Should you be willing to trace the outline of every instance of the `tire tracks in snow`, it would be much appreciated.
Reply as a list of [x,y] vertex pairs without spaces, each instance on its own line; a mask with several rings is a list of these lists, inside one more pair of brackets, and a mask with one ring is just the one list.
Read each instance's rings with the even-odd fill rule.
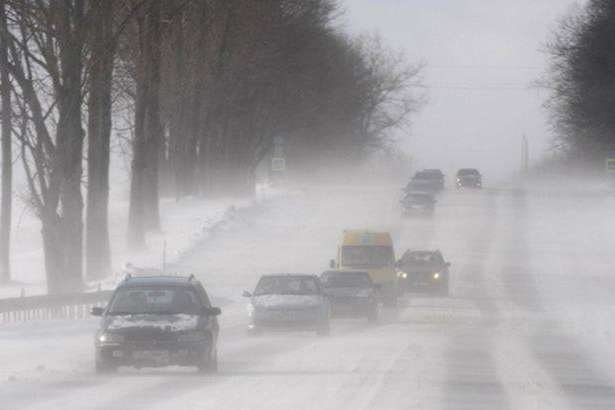
[[[497,206],[498,192],[483,191],[480,196],[478,207],[469,209],[475,214],[464,231],[470,235],[466,252],[470,259],[458,274],[462,275],[459,279],[472,286],[459,288],[467,293],[462,296],[473,300],[480,313],[480,319],[458,330],[451,330],[448,340],[448,347],[445,353],[447,368],[446,390],[444,394],[442,406],[445,409],[506,409],[510,408],[506,390],[501,383],[493,355],[495,348],[494,331],[499,322],[499,309],[494,297],[490,292],[486,264],[492,251],[493,239],[498,217]],[[478,217],[480,222],[475,221]]]
[[[558,290],[557,275],[549,275],[545,281],[539,281],[540,272],[523,272],[523,266],[533,270],[532,249],[528,246],[530,229],[529,222],[532,217],[541,217],[532,214],[529,194],[524,191],[518,191],[509,198],[510,207],[513,211],[512,218],[512,232],[507,248],[510,263],[506,266],[503,272],[504,285],[512,301],[525,312],[529,320],[533,322],[540,317],[537,323],[531,325],[530,336],[527,342],[536,362],[551,378],[557,386],[567,405],[572,409],[615,409],[615,388],[609,379],[586,352],[578,340],[568,334],[562,324],[549,317],[550,309],[541,296],[541,286],[545,289]],[[571,258],[563,247],[559,253],[562,258],[566,255]],[[553,281],[553,287],[549,287],[549,281]],[[551,268],[542,264],[542,269]],[[549,204],[554,207],[559,204]],[[524,261],[522,266],[518,261]]]

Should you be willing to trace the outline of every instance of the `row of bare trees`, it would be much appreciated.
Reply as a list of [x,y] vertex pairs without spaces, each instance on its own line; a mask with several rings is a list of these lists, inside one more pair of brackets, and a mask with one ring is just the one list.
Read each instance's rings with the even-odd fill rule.
[[309,169],[311,161],[322,156],[359,162],[369,151],[384,146],[393,131],[404,127],[420,101],[411,91],[419,77],[420,67],[407,65],[402,57],[389,51],[375,37],[351,39],[335,28],[334,21],[339,12],[330,0],[0,0],[0,70],[2,114],[2,182],[0,267],[2,281],[10,280],[9,251],[13,142],[22,165],[30,203],[41,221],[48,291],[56,294],[81,289],[84,279],[96,279],[109,275],[111,267],[108,220],[111,150],[115,122],[127,122],[130,130],[131,175],[128,243],[134,250],[145,246],[146,233],[160,228],[159,196],[166,195],[179,199],[185,196],[250,195],[254,193],[256,168],[270,154],[275,138],[285,138],[289,162],[295,169]]
[[602,165],[608,151],[615,151],[615,118],[613,111],[615,104],[615,18],[615,2],[608,0],[590,0],[585,4],[572,9],[568,16],[562,21],[547,45],[547,50],[550,61],[550,69],[545,83],[552,93],[547,103],[557,136],[557,147],[564,153],[566,158],[579,162]]

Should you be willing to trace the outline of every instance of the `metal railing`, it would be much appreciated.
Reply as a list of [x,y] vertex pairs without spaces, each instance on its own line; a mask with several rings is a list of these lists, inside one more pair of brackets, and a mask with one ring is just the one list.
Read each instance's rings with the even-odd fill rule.
[[95,306],[101,306],[106,304],[110,298],[112,291],[106,290],[101,290],[93,292],[50,295],[20,296],[12,298],[0,299],[0,321],[5,322],[14,322],[31,320],[68,318],[75,319],[84,318],[88,316],[91,308]]

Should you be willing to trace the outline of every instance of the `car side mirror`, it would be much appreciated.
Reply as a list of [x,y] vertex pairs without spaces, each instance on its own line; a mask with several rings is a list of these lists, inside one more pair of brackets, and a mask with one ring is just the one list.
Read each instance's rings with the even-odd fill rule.
[[217,316],[221,314],[221,309],[218,307],[203,307],[201,311],[202,315],[207,316]]
[[329,262],[329,266],[331,269],[335,269],[335,260],[333,259],[332,258]]
[[248,291],[243,291],[242,296],[248,298],[252,297],[252,294]]
[[90,313],[93,316],[99,316],[97,317],[103,316],[104,312],[104,308],[100,307],[92,307]]

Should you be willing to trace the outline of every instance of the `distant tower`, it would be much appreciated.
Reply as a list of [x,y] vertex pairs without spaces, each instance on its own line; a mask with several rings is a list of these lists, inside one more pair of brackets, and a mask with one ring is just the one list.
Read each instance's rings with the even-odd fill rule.
[[522,136],[521,159],[521,172],[524,176],[525,175],[529,172],[529,142],[525,134]]

